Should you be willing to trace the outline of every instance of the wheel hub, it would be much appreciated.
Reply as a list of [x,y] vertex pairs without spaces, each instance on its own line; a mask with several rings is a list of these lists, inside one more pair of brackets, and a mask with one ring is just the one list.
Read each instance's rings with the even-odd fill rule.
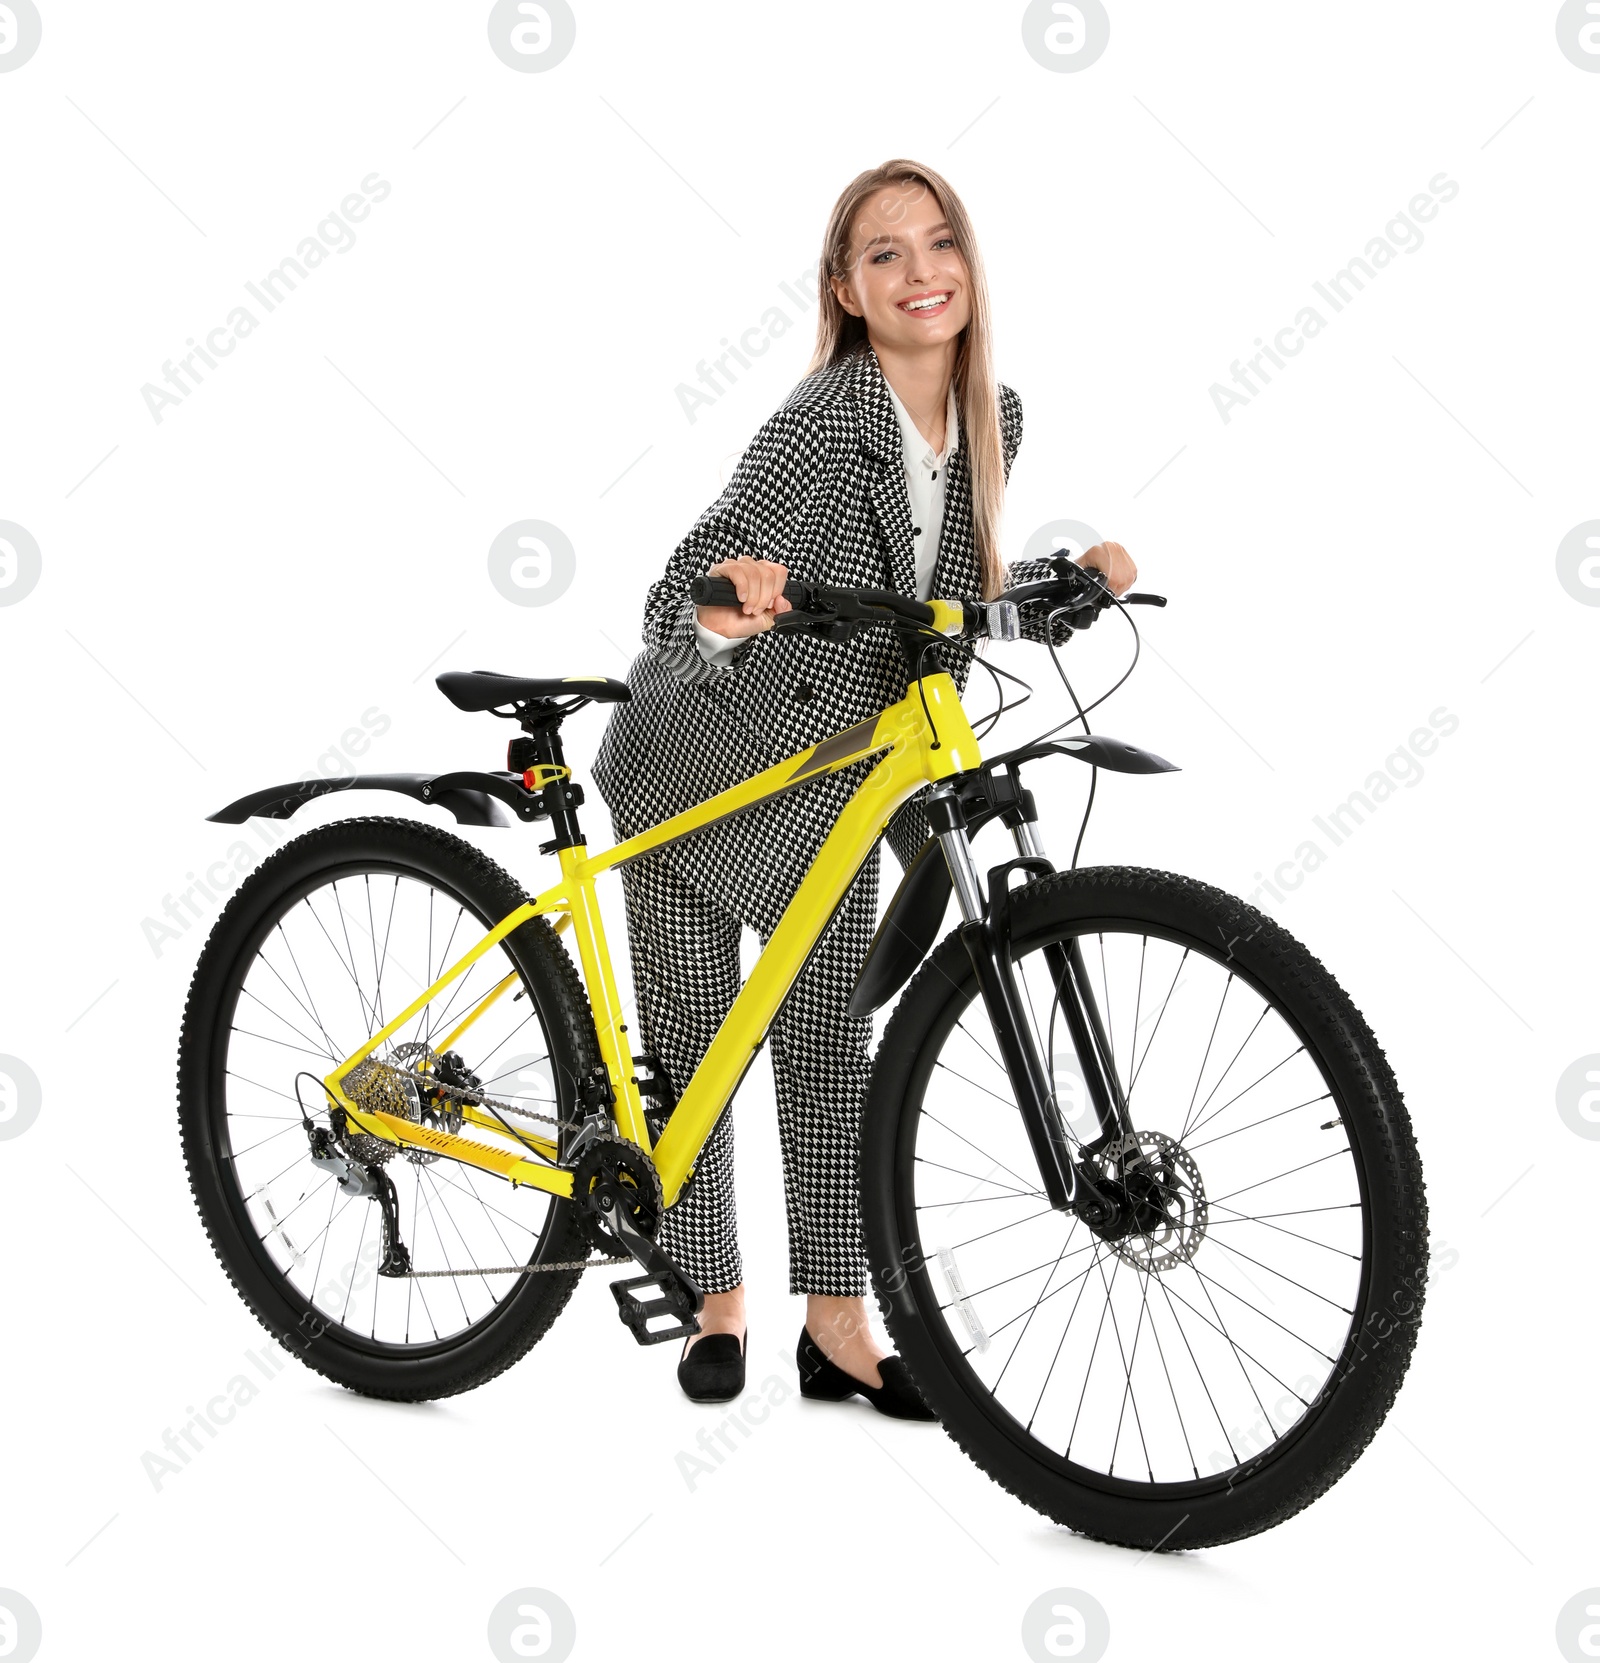
[[1178,1141],[1160,1132],[1139,1131],[1114,1141],[1098,1152],[1102,1191],[1118,1200],[1121,1215],[1114,1225],[1098,1232],[1118,1257],[1143,1272],[1160,1274],[1190,1261],[1206,1235],[1208,1206],[1198,1165]]
[[[405,1042],[392,1048],[383,1058],[368,1058],[347,1076],[342,1086],[357,1107],[381,1112],[451,1134],[459,1133],[465,1120],[458,1102],[451,1099],[451,1088],[465,1088],[477,1095],[481,1083],[453,1050],[440,1056],[423,1042]],[[393,1144],[357,1131],[346,1135],[345,1144],[354,1157],[369,1165],[381,1165],[396,1154]],[[398,1153],[415,1165],[432,1165],[439,1157],[433,1151],[408,1146]]]

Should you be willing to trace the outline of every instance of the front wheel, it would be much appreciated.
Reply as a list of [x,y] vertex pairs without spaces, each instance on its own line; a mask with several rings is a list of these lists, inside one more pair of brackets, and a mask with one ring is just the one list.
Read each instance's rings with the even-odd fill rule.
[[[1420,1316],[1426,1267],[1426,1200],[1408,1114],[1384,1055],[1359,1012],[1325,968],[1282,927],[1239,900],[1189,878],[1139,869],[1101,868],[1051,875],[1016,891],[1011,910],[1011,957],[1075,1154],[1121,1194],[1142,1199],[1119,1226],[1098,1233],[1048,1200],[960,937],[948,935],[908,988],[889,1023],[875,1061],[861,1156],[863,1217],[876,1291],[893,1339],[948,1433],[985,1472],[1042,1513],[1088,1536],[1146,1549],[1210,1546],[1265,1530],[1305,1507],[1349,1469],[1386,1416],[1408,1364]],[[1085,1089],[1050,968],[1077,938],[1128,1106],[1131,1131],[1105,1142]]]

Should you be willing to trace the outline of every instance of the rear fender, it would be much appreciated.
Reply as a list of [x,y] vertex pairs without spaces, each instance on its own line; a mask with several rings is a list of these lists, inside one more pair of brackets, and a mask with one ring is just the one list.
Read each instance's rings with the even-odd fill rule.
[[459,824],[471,826],[505,826],[513,823],[500,806],[505,803],[520,820],[530,821],[548,817],[541,795],[527,790],[519,774],[467,770],[435,775],[390,773],[309,779],[252,792],[207,817],[211,821],[238,825],[249,817],[288,818],[313,799],[344,790],[372,790],[397,792],[425,805],[437,805],[450,811]]

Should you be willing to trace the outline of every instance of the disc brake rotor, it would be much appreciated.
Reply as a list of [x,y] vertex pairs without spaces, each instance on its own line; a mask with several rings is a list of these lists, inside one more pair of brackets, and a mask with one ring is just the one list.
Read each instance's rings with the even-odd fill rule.
[[1175,1139],[1156,1131],[1139,1131],[1105,1146],[1099,1156],[1104,1174],[1122,1187],[1134,1209],[1134,1228],[1122,1238],[1107,1243],[1118,1257],[1143,1272],[1158,1274],[1190,1261],[1206,1236],[1208,1206],[1197,1162]]

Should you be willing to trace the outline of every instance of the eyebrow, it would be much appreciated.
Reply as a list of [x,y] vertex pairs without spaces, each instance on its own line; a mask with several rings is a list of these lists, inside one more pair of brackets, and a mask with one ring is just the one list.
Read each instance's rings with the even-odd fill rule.
[[[863,253],[879,245],[892,243],[897,240],[894,234],[885,233],[868,240],[863,246]],[[947,222],[942,221],[929,229],[930,236],[942,231],[947,232],[951,229]]]

